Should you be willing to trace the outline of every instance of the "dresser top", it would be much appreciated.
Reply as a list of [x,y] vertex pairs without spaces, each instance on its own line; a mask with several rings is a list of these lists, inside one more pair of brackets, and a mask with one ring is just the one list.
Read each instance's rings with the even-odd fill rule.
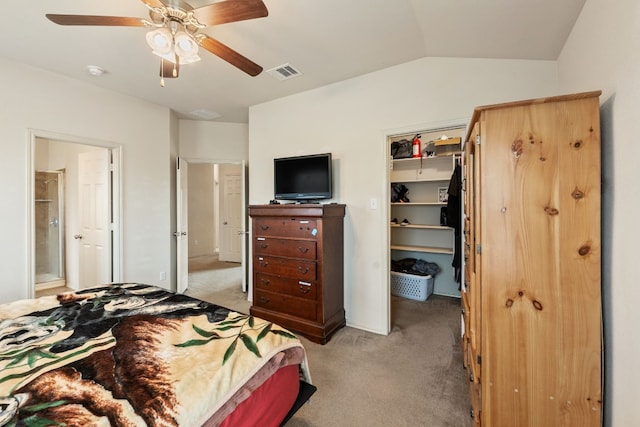
[[345,205],[336,203],[322,204],[297,204],[291,203],[288,204],[249,205],[248,210],[249,215],[253,217],[260,216],[301,216],[318,217],[345,216]]

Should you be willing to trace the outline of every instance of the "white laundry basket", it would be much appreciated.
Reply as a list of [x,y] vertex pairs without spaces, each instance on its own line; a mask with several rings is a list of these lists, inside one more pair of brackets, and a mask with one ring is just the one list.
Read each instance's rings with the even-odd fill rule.
[[391,294],[394,295],[418,301],[426,301],[433,292],[434,284],[433,277],[429,275],[425,276],[395,272],[391,272]]

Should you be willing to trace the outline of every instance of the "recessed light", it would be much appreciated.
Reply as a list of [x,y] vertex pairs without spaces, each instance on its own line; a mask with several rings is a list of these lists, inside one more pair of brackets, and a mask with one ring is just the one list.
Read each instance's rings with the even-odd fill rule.
[[105,72],[105,70],[98,66],[93,65],[89,65],[88,67],[87,65],[87,70],[92,76],[96,76],[97,77],[102,76]]

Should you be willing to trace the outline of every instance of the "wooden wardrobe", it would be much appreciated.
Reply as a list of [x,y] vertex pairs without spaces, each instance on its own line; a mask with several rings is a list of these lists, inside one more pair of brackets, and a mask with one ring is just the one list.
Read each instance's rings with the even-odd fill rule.
[[601,279],[601,190],[599,96],[599,91],[479,107],[474,110],[464,149],[464,280],[462,295],[464,364],[468,372],[472,417],[477,425],[496,427],[600,426],[602,422],[602,350]]

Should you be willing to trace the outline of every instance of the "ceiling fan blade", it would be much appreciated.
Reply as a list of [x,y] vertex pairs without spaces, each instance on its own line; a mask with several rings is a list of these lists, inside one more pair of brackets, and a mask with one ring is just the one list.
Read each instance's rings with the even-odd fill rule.
[[53,22],[60,25],[77,25],[100,26],[139,26],[141,27],[146,26],[141,18],[128,17],[108,16],[80,15],[46,14],[46,17]]
[[262,0],[226,0],[192,10],[195,17],[200,23],[207,25],[216,25],[233,22],[258,18],[268,16],[268,11]]
[[263,68],[257,64],[217,40],[205,35],[205,36],[201,41],[201,46],[205,49],[248,74],[252,76],[256,76],[262,72]]

